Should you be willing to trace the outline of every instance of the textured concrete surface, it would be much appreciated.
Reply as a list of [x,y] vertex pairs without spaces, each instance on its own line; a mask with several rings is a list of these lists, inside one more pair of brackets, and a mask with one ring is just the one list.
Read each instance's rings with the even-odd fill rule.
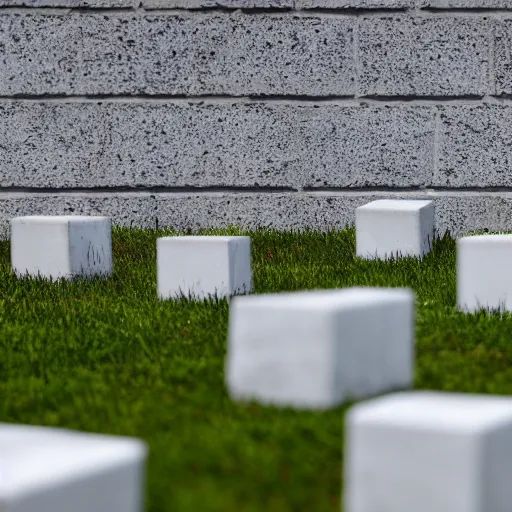
[[359,34],[360,95],[413,96],[442,96],[483,95],[487,93],[490,86],[488,77],[489,73],[490,44],[489,21],[482,17],[420,17],[412,18],[401,15],[389,16],[365,17],[360,19]]
[[512,176],[510,172],[512,164],[512,125],[510,121],[512,113],[512,105],[478,105],[471,106],[454,106],[438,107],[439,115],[439,126],[437,156],[437,168],[431,185],[447,187],[507,187],[512,186]]
[[355,93],[353,34],[354,18],[302,17],[208,13],[193,13],[181,15],[137,15],[116,12],[102,15],[94,13],[56,14],[2,14],[0,20],[4,58],[0,60],[0,95],[86,95],[103,94],[232,95],[351,95]]
[[223,227],[230,225],[258,228],[273,227],[284,230],[303,230],[309,227],[316,230],[341,229],[347,225],[355,223],[355,212],[356,208],[376,199],[428,199],[434,201],[436,214],[435,222],[438,233],[443,234],[448,230],[455,235],[470,231],[487,229],[494,231],[512,230],[512,193],[437,193],[420,192],[416,193],[373,193],[255,194],[160,194],[156,195],[158,222],[160,226],[169,226],[182,230],[188,229],[195,231],[203,227]]
[[161,193],[152,195],[144,193],[62,194],[0,193],[0,239],[7,239],[9,235],[9,220],[18,215],[69,214],[104,215],[111,216],[114,225],[150,227],[172,227],[181,231],[189,230],[194,233],[203,228],[221,228],[231,225],[254,229],[272,227],[283,230],[302,230],[309,228],[320,231],[342,228],[349,224],[355,224],[355,208],[377,199],[429,199],[435,203],[436,229],[442,236],[448,229],[454,236],[474,230],[512,231],[512,193],[462,193],[434,193],[425,191],[416,193],[294,193]]
[[78,8],[131,8],[135,7],[139,4],[139,0],[0,0],[0,6],[15,7],[13,6],[26,7],[55,7]]
[[0,239],[7,239],[10,235],[9,221],[12,217],[31,215],[104,215],[110,217],[114,225],[135,226],[150,228],[156,227],[156,201],[154,196],[148,193],[109,193],[81,194],[69,193],[65,194],[37,193],[28,194],[24,193],[10,193],[0,192]]
[[495,33],[494,50],[496,89],[496,94],[512,94],[512,19],[502,19],[496,26]]
[[194,9],[219,7],[245,9],[256,8],[295,8],[296,0],[141,0],[145,8],[173,8]]
[[498,8],[503,9],[512,8],[509,0],[0,0],[0,6],[11,6],[44,7],[48,6],[76,8],[133,8],[141,5],[147,9],[187,9],[194,10],[218,8],[241,9],[284,9],[288,10],[315,9],[344,9],[348,8],[359,9],[385,8],[400,9],[420,7],[472,9],[479,8]]
[[331,105],[313,106],[277,104],[218,102],[201,105],[197,103],[68,103],[0,102],[0,183],[5,187],[135,187],[148,186],[185,187],[290,187],[296,189],[309,186],[361,187],[366,186],[419,186],[428,181],[433,170],[434,114],[429,107],[377,106],[366,107]]

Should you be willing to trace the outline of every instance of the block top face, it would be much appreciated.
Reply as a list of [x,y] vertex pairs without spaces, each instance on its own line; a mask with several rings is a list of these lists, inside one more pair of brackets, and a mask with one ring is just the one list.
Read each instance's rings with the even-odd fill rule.
[[434,431],[438,430],[468,433],[487,431],[504,424],[512,424],[512,399],[507,397],[458,393],[418,391],[397,393],[365,402],[353,407],[349,413],[350,418],[358,423],[368,423],[399,427],[413,428]]
[[11,223],[42,223],[46,224],[51,223],[66,223],[79,221],[96,222],[110,220],[110,217],[98,216],[82,216],[78,215],[76,216],[28,216],[18,217],[11,219]]
[[83,433],[63,429],[18,425],[0,424],[0,501],[13,498],[28,491],[47,487],[64,480],[71,480],[99,469],[106,469],[124,463],[144,459],[147,454],[147,448],[144,442],[137,439],[122,437]]
[[382,200],[377,200],[364,205],[356,209],[359,210],[388,211],[399,211],[414,212],[427,207],[433,204],[431,200],[395,200],[386,199]]
[[458,244],[508,244],[512,243],[512,234],[505,234],[501,235],[479,235],[462,237],[457,240]]
[[178,243],[189,242],[212,242],[210,243],[219,242],[227,242],[243,240],[250,240],[250,237],[246,236],[172,236],[168,237],[162,237],[158,240],[166,241],[170,241]]
[[346,289],[316,290],[242,296],[233,297],[233,305],[237,307],[260,307],[266,309],[311,309],[325,311],[363,307],[372,304],[378,304],[390,299],[414,300],[414,294],[411,290],[403,288],[388,288],[354,287]]

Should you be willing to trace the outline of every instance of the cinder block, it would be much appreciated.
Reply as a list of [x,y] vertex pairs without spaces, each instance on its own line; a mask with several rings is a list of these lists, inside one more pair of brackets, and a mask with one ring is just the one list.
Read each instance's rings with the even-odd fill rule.
[[467,312],[474,312],[481,309],[494,309],[504,311],[512,311],[512,274],[511,270],[512,254],[512,235],[484,235],[464,237],[457,240],[457,302],[460,309]]
[[[512,19],[506,17],[502,17],[495,23],[494,32],[494,49],[493,53],[494,63],[494,71],[496,86],[496,90],[492,94],[503,95],[508,95],[512,94],[512,77],[511,54],[510,50],[512,43]],[[507,3],[506,7],[510,8],[511,4],[507,0],[503,0]]]
[[[184,96],[223,95],[235,96],[258,95],[350,95],[356,93],[353,37],[355,18],[335,19],[320,17],[292,17],[284,15],[201,12],[175,14],[91,13],[5,13],[0,18],[0,31],[4,45],[0,62],[0,95],[180,95]],[[107,138],[116,134],[97,134]]]
[[371,202],[358,208],[356,212],[356,252],[358,257],[372,259],[376,258],[385,259],[392,257],[409,256],[422,257],[431,250],[434,236],[434,205],[432,201],[418,200],[394,200],[384,199]]
[[8,424],[0,424],[0,509],[5,512],[143,512],[145,461],[148,452],[145,443],[137,439],[84,433],[61,429]]
[[[436,187],[471,188],[478,189],[488,187],[512,187],[512,176],[509,171],[510,167],[508,162],[512,160],[512,147],[510,143],[512,136],[512,125],[510,121],[512,114],[512,107],[508,104],[477,104],[479,105],[438,106],[439,118],[437,154],[438,163],[431,184]],[[503,201],[506,196],[502,195]]]
[[387,15],[361,18],[359,30],[360,95],[368,96],[442,96],[481,95],[490,94],[489,71],[490,49],[489,39],[490,27],[489,20],[481,17],[446,16],[440,17],[413,17],[406,15]]
[[294,187],[422,187],[432,174],[433,166],[435,115],[431,107],[402,105],[361,107],[342,104],[299,105],[295,103],[227,102],[106,102],[0,102],[0,144],[1,148],[0,182],[6,187],[130,187]]
[[349,410],[346,419],[344,461],[344,512],[509,512],[512,501],[512,487],[509,482],[512,471],[512,402],[510,398],[500,397],[428,392],[408,392],[378,398],[355,406]]
[[19,276],[27,275],[56,279],[60,278],[89,277],[98,275],[105,276],[109,275],[113,272],[111,229],[111,220],[106,217],[72,216],[28,216],[11,219],[11,262],[13,271]]
[[242,236],[177,236],[158,238],[157,243],[157,268],[158,296],[163,299],[185,296],[197,299],[205,299],[211,297],[229,297],[236,294],[249,293],[252,289],[252,278],[250,242],[250,237]]
[[324,409],[334,407],[348,400],[366,397],[394,389],[411,387],[413,376],[414,340],[414,294],[408,289],[355,288],[346,290],[330,290],[258,295],[235,298],[230,306],[228,351],[226,362],[226,382],[229,393],[234,400],[259,402],[270,405],[310,409]]

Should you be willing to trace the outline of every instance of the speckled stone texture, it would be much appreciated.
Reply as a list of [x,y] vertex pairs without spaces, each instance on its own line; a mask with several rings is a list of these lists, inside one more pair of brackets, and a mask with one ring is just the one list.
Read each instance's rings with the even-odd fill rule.
[[512,125],[510,121],[512,114],[512,105],[486,105],[438,107],[440,121],[439,126],[439,143],[437,151],[437,169],[434,175],[432,184],[436,186],[451,187],[512,187],[512,176],[510,172],[512,165]]
[[496,24],[494,56],[495,61],[496,89],[496,94],[512,94],[512,18],[502,20]]
[[359,29],[359,42],[360,94],[374,96],[440,96],[485,95],[489,90],[489,76],[490,40],[489,21],[483,18],[469,17],[419,17],[413,18],[401,15],[388,16],[366,17],[361,18]]
[[456,236],[473,230],[510,231],[512,226],[512,193],[401,193],[357,193],[321,193],[301,194],[287,193],[265,194],[160,194],[156,195],[158,223],[160,227],[169,226],[182,230],[189,229],[193,231],[206,227],[224,227],[231,225],[246,227],[252,229],[270,227],[283,230],[303,230],[307,228],[320,231],[332,229],[342,229],[348,224],[355,224],[355,208],[377,199],[425,199],[434,201],[436,232],[441,235],[447,231]]
[[150,228],[156,228],[156,201],[155,196],[148,193],[88,193],[84,194],[74,193],[10,193],[0,192],[0,239],[8,239],[10,235],[10,227],[9,222],[11,218],[20,216],[37,215],[78,215],[107,216],[111,218],[114,225],[135,226]]
[[320,95],[351,95],[355,93],[353,34],[354,18],[288,17],[263,14],[245,15],[238,13],[188,13],[181,15],[136,15],[116,12],[102,15],[94,13],[58,14],[5,14],[0,16],[0,32],[4,46],[0,67],[0,95],[26,94],[31,95],[157,94],[176,95]]
[[145,8],[173,8],[194,9],[219,7],[245,9],[258,8],[294,8],[297,0],[141,0]]
[[355,208],[377,199],[428,199],[434,201],[436,216],[435,221],[437,233],[441,235],[447,231],[456,236],[475,230],[510,231],[512,226],[512,193],[434,193],[430,192],[406,193],[253,193],[112,193],[62,194],[0,193],[0,239],[9,239],[9,221],[12,217],[24,215],[65,215],[74,214],[111,216],[114,225],[149,227],[172,227],[181,231],[196,233],[203,228],[222,228],[232,225],[253,229],[271,227],[282,230],[304,230],[308,228],[320,231],[343,228],[355,222]]
[[0,102],[0,181],[4,187],[185,187],[290,187],[296,189],[308,187],[420,186],[428,180],[433,170],[434,112],[428,107],[390,106],[355,106],[323,105],[317,108],[311,105],[218,102],[201,104],[185,102],[167,103],[68,103]]

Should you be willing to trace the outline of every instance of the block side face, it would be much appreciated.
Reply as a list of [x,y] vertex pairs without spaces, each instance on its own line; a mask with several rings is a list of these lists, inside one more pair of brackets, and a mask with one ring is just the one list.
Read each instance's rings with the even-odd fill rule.
[[394,425],[392,416],[385,424],[375,424],[358,420],[357,413],[347,419],[344,506],[348,512],[422,512],[484,512],[478,508],[478,455],[479,439],[473,436],[454,433],[433,432],[419,428],[413,429],[401,428]]
[[112,274],[113,270],[112,240],[111,237],[111,220],[104,218],[95,220],[89,219],[71,220],[69,223],[70,245],[71,271],[74,276],[91,277],[96,275],[103,276],[108,276]]
[[308,314],[301,311],[285,311],[275,308],[263,309],[237,304],[235,299],[230,310],[226,380],[226,384],[232,397],[241,400],[256,400],[263,403],[284,406],[318,409],[336,406],[342,400],[342,390],[337,386],[336,377],[333,366],[335,340],[332,323],[332,316],[316,312]]
[[105,471],[100,467],[85,475],[70,477],[65,477],[60,481],[56,481],[50,486],[30,490],[22,495],[18,495],[12,501],[12,510],[16,512],[33,512],[51,510],[72,510],[76,512],[89,512],[93,510],[99,512],[141,512],[143,508],[144,494],[143,489],[145,477],[144,461],[131,461]]
[[232,239],[229,244],[229,262],[230,292],[233,294],[241,294],[250,293],[253,288],[251,252],[251,242],[250,237],[237,237],[236,239]]
[[351,308],[339,312],[336,319],[338,371],[343,387],[351,398],[358,399],[389,391],[411,387],[413,378],[414,358],[414,295],[391,297],[385,300],[355,309]]
[[483,444],[481,456],[481,464],[480,477],[482,484],[482,493],[480,499],[480,510],[484,511],[503,512],[510,510],[510,504],[512,501],[512,487],[510,484],[510,476],[512,472],[512,420],[502,424],[486,433]]
[[204,299],[215,296],[221,298],[231,296],[230,281],[229,242],[221,241],[217,243],[194,241],[187,243],[182,241],[166,240],[158,239],[157,244],[157,287],[159,297],[163,299],[172,298],[177,298],[183,295],[192,297],[196,299]]
[[482,309],[498,309],[512,311],[512,274],[503,270],[508,268],[512,253],[512,243],[471,243],[466,241],[457,244],[457,301],[459,309],[469,312],[473,312]]
[[421,226],[419,212],[387,211],[374,211],[362,209],[356,211],[356,253],[358,257],[387,259],[393,255],[422,257],[421,233]]
[[72,275],[70,252],[69,228],[67,223],[57,222],[40,223],[42,222],[32,223],[31,220],[11,222],[11,263],[13,271],[19,276],[27,274],[34,277],[39,275],[47,279],[68,278]]
[[435,233],[435,207],[433,202],[429,202],[429,204],[424,206],[419,212],[420,232],[420,254],[423,256],[432,250]]

